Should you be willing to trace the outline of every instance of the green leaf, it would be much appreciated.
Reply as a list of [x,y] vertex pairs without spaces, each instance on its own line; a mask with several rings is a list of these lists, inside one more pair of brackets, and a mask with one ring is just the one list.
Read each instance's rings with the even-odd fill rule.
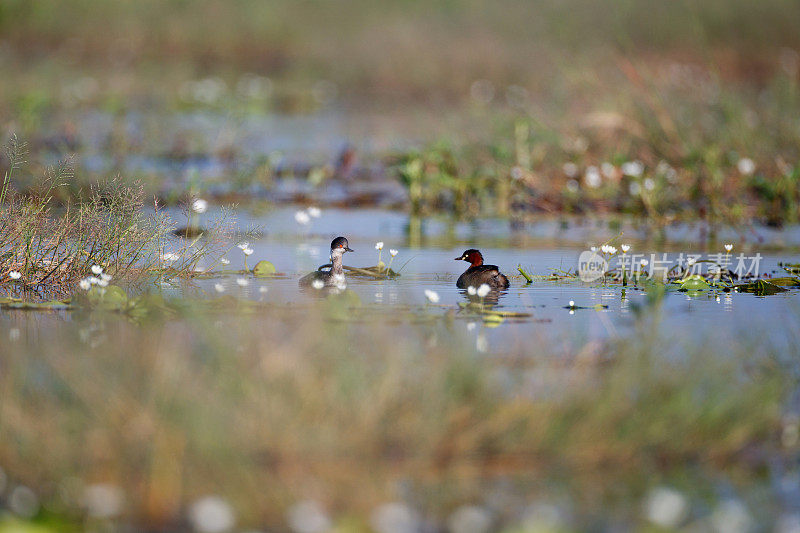
[[254,276],[259,277],[265,277],[276,273],[276,268],[270,261],[262,260],[257,263],[253,269]]
[[711,288],[707,281],[705,281],[702,277],[698,276],[692,276],[682,281],[680,290],[685,291],[697,291],[708,290]]

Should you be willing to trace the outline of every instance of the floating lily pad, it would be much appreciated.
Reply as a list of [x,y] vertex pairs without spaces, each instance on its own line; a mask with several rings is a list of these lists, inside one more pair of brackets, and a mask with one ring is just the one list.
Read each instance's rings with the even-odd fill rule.
[[254,276],[259,277],[265,277],[276,273],[276,268],[270,261],[262,260],[257,263],[253,269]]
[[691,292],[708,290],[712,289],[710,285],[706,280],[699,276],[691,276],[681,282],[681,286],[679,290],[684,291]]
[[749,283],[736,285],[735,288],[738,292],[752,293],[761,296],[774,294],[788,291],[788,290],[778,285],[765,280],[759,280]]

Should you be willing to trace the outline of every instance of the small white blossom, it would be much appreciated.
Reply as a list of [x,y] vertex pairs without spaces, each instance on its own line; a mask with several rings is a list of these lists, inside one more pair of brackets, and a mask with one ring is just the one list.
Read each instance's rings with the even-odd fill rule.
[[104,273],[103,272],[100,276],[100,278],[102,281],[109,282],[112,278],[112,276],[108,274]]
[[255,251],[251,248],[246,248],[242,250],[245,255],[248,256],[252,255],[254,252]]
[[649,261],[646,259],[642,259],[640,262],[641,266],[644,267],[648,265]]
[[171,262],[177,261],[180,257],[177,253],[175,253],[169,252],[171,253],[166,253],[161,255],[161,260]]
[[591,252],[595,252],[597,251],[597,247],[596,246],[592,246],[591,248],[590,246],[590,250]]
[[634,177],[639,177],[643,174],[644,170],[644,166],[642,162],[637,160],[624,163],[621,166],[621,170],[623,174]]
[[307,209],[307,213],[313,218],[319,218],[321,215],[321,211],[319,208],[315,207],[312,206]]
[[230,264],[230,260],[224,257],[221,257],[219,261],[221,264],[226,265]]
[[235,524],[235,517],[232,509],[226,501],[216,496],[207,496],[193,503],[189,509],[189,519],[195,531],[203,533],[220,533],[231,530]]
[[732,251],[733,245],[732,243],[728,243],[724,245],[725,250],[728,252]]
[[750,175],[754,173],[756,169],[756,166],[753,160],[745,157],[740,159],[737,163],[737,168],[740,173],[744,175]]
[[98,279],[97,284],[100,287],[106,287],[109,285],[108,281],[107,281],[103,279]]
[[576,177],[578,173],[578,166],[574,163],[568,162],[563,165],[562,169],[564,173],[567,177],[572,178]]
[[688,266],[692,266],[696,262],[696,258],[694,257],[689,257],[687,260],[687,264]]
[[9,277],[13,280],[17,280],[21,278],[22,274],[20,272],[12,270],[8,273]]
[[641,190],[641,185],[637,182],[631,182],[629,186],[629,191],[630,195],[634,196],[638,196],[640,194]]
[[378,250],[382,250],[384,246],[384,242],[380,241],[375,244],[375,249]]
[[569,303],[569,307],[574,307],[574,305],[575,305],[573,300],[570,300]]
[[93,285],[98,284],[100,281],[100,279],[94,276],[89,276],[91,277],[85,278]]
[[92,273],[96,275],[100,275],[103,271],[103,269],[101,266],[97,265],[93,265],[91,268]]
[[319,279],[315,279],[312,283],[312,287],[315,289],[319,290],[323,288],[324,287],[324,283],[323,281]]
[[78,284],[81,289],[86,290],[88,291],[91,287],[92,286],[91,282],[87,279],[81,279]]
[[215,292],[221,293],[225,291],[225,289],[224,285],[220,283],[216,283],[213,288],[217,291]]
[[627,253],[630,249],[632,247],[628,244],[622,244],[621,247],[623,253]]
[[584,181],[589,188],[598,188],[602,183],[602,177],[599,169],[595,166],[589,166],[586,170],[584,176]]
[[474,322],[471,322],[467,323],[467,330],[470,331],[474,331],[477,326],[476,322],[472,321]]
[[655,181],[651,178],[645,178],[643,182],[645,190],[652,191],[655,187]]
[[440,298],[439,294],[434,291],[427,289],[425,289],[424,293],[427,299],[432,303],[438,303],[440,299]]
[[236,282],[239,286],[244,287],[248,285],[249,283],[249,281],[245,278],[238,278],[237,277]]
[[394,249],[391,249],[389,250],[391,257],[395,257],[398,253],[398,250]]
[[243,250],[249,248],[249,242],[245,241],[243,241],[237,244],[238,249],[239,248]]
[[649,521],[660,527],[671,530],[677,528],[685,520],[688,515],[689,509],[689,504],[686,497],[682,494],[674,489],[662,487],[651,490],[644,504],[644,511],[646,516]]
[[304,211],[297,211],[294,216],[296,222],[302,225],[306,225],[310,223],[310,216]]
[[472,286],[469,286],[467,289],[468,294],[471,295],[475,295],[477,294],[477,290],[476,287]]
[[207,210],[208,206],[208,202],[203,199],[197,198],[192,202],[191,209],[196,213],[203,213]]
[[259,288],[259,292],[262,294],[266,294],[268,291],[268,287],[264,286],[262,286]]
[[613,164],[607,162],[603,162],[601,166],[601,171],[604,176],[609,179],[613,178],[615,174],[615,168]]
[[488,295],[491,290],[490,286],[487,284],[482,284],[477,290],[477,295],[482,298],[483,298]]

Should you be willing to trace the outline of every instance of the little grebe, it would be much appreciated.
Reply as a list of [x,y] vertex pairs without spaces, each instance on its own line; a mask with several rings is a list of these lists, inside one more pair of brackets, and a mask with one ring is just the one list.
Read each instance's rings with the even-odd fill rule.
[[469,262],[471,266],[458,278],[457,283],[458,288],[478,287],[483,284],[487,284],[492,289],[507,289],[509,286],[509,282],[505,275],[500,272],[498,267],[494,265],[487,265],[483,264],[483,257],[479,250],[475,249],[468,249],[459,257],[454,260],[463,260]]

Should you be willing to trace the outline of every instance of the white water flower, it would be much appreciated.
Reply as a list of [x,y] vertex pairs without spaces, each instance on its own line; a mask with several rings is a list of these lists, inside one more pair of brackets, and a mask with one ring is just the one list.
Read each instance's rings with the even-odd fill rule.
[[477,290],[476,287],[472,286],[469,286],[467,289],[468,294],[471,295],[475,295],[477,294]]
[[615,174],[615,170],[616,170],[614,165],[608,162],[601,163],[601,171],[604,176],[609,179],[613,178]]
[[732,243],[728,243],[724,245],[725,250],[728,252],[732,251],[733,245]]
[[175,253],[169,252],[171,253],[166,253],[161,255],[161,260],[166,261],[172,262],[176,261],[181,257],[176,253]]
[[488,295],[491,290],[490,286],[487,284],[482,284],[477,290],[477,295],[482,298],[483,298]]
[[378,250],[382,250],[384,246],[384,242],[380,241],[375,244],[375,249]]
[[621,247],[623,253],[627,253],[630,249],[632,247],[628,244],[622,244]]
[[677,528],[685,519],[688,515],[689,509],[689,504],[686,497],[679,492],[673,489],[665,487],[660,487],[651,490],[644,504],[644,511],[648,520],[658,526],[671,530]]
[[307,209],[307,213],[313,218],[319,218],[321,215],[321,211],[319,208],[315,207],[312,206]]
[[427,289],[425,289],[424,293],[427,299],[432,303],[437,303],[441,300],[439,294],[434,291]]
[[641,185],[637,182],[631,182],[629,186],[629,191],[630,195],[635,196],[639,195],[641,191]]
[[597,251],[597,247],[596,246],[592,246],[591,248],[590,246],[590,250],[591,252],[595,252]]
[[102,281],[109,282],[112,278],[112,276],[108,274],[104,273],[103,272],[100,276],[100,278]]
[[472,321],[474,322],[471,322],[467,323],[467,330],[470,331],[474,331],[477,326],[476,322]]
[[322,280],[316,279],[311,284],[314,289],[319,290],[323,288],[324,287],[324,283]]
[[90,517],[105,519],[112,518],[119,515],[123,511],[125,500],[125,496],[122,489],[114,485],[102,483],[88,485],[84,490],[82,500]]
[[252,255],[254,252],[255,251],[251,248],[246,248],[242,250],[245,255],[248,256]]
[[643,182],[645,190],[652,191],[655,187],[655,181],[651,178],[645,178]]
[[13,271],[9,271],[8,275],[12,280],[16,280],[20,279],[22,275],[20,272],[12,270]]
[[224,257],[220,258],[219,262],[224,265],[228,265],[230,264],[230,260]]
[[391,249],[389,250],[391,257],[395,257],[398,253],[398,250],[394,249]]
[[737,168],[740,173],[744,175],[750,175],[754,173],[756,169],[756,165],[752,159],[746,157],[740,159],[737,163]]
[[310,500],[306,500],[293,505],[289,510],[287,516],[287,521],[291,530],[296,533],[322,533],[333,530],[332,524],[330,519],[323,508],[317,502]]
[[107,287],[109,284],[109,282],[103,279],[98,279],[97,284],[100,287]]
[[696,262],[696,258],[694,257],[689,257],[687,260],[687,264],[688,266],[692,266]]
[[574,163],[568,162],[563,165],[562,169],[564,173],[567,177],[572,178],[576,177],[578,173],[578,166]]
[[243,241],[235,245],[239,248],[243,250],[249,248],[249,242],[245,241]]
[[589,166],[586,170],[584,176],[584,181],[589,188],[598,188],[602,183],[602,177],[599,169],[595,166]]
[[224,285],[220,283],[216,283],[213,288],[217,291],[215,292],[221,293],[225,291],[225,289]]
[[189,510],[189,519],[195,531],[203,533],[220,533],[231,530],[235,523],[235,517],[232,509],[226,501],[217,496],[208,496],[198,500],[192,504]]
[[100,279],[96,277],[92,276],[86,278],[89,282],[90,284],[94,285],[99,283],[100,281]]
[[239,286],[244,287],[248,285],[249,283],[249,281],[245,278],[238,278],[237,277],[236,282]]
[[640,261],[640,265],[643,267],[647,266],[649,262],[647,259],[643,259]]
[[207,210],[208,206],[208,202],[203,199],[197,198],[192,202],[191,207],[192,211],[196,213],[203,213]]
[[575,305],[573,300],[570,300],[569,303],[569,307],[574,307]]
[[310,223],[310,216],[304,211],[297,211],[294,216],[296,222],[302,225],[306,225]]
[[81,279],[78,284],[81,289],[86,290],[88,291],[91,287],[92,286],[91,282],[87,279]]
[[103,271],[103,269],[101,266],[97,265],[93,265],[91,268],[92,273],[96,275],[100,275]]
[[264,286],[262,286],[259,288],[259,292],[262,294],[266,294],[268,291],[268,287]]
[[609,245],[602,245],[601,248],[602,253],[607,254],[615,254],[617,251],[616,247]]
[[623,174],[634,177],[639,177],[643,174],[644,170],[644,164],[640,161],[637,160],[624,163],[621,166],[621,170]]

